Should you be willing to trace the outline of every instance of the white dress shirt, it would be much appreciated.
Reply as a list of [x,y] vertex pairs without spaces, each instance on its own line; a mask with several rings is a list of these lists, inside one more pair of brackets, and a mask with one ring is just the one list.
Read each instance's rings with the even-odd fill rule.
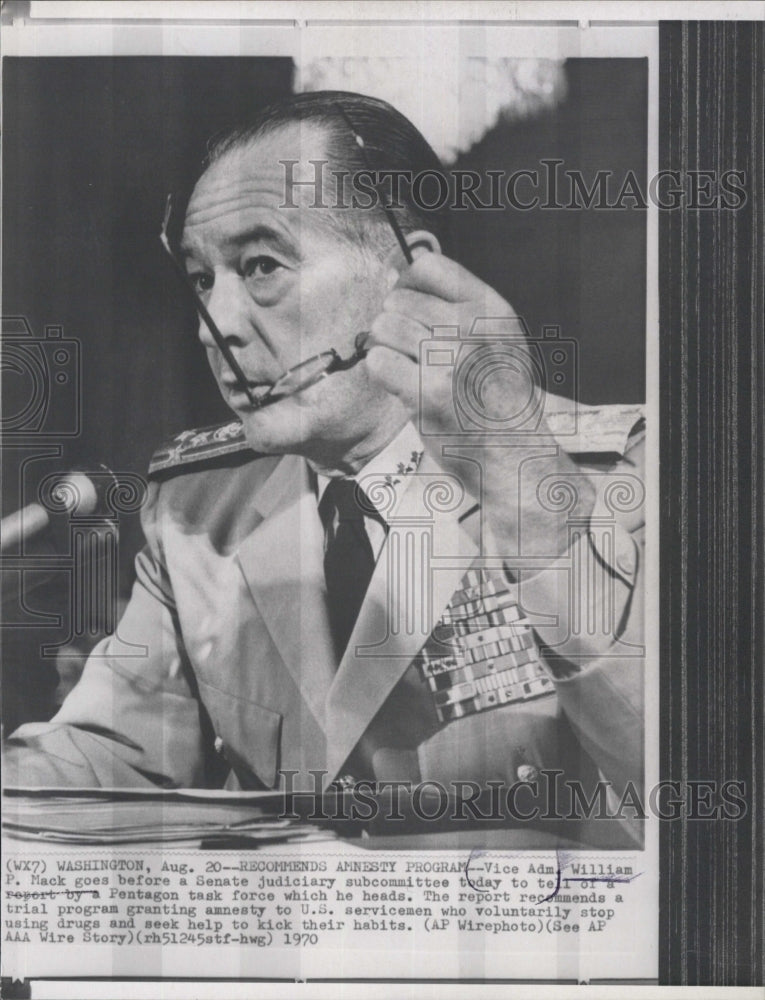
[[[406,424],[391,442],[350,479],[363,483],[371,477],[378,479],[390,478],[393,483],[400,480],[406,475],[416,470],[422,455],[423,447],[421,439],[412,422]],[[364,522],[375,560],[378,559],[386,538],[386,530],[380,520],[371,516],[364,516]],[[320,501],[331,478],[317,473],[317,503]],[[378,512],[383,521],[387,522],[384,510]]]

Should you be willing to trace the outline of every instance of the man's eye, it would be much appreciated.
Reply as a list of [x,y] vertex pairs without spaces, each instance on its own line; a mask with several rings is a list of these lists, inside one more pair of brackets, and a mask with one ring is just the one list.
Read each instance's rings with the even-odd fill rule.
[[191,272],[188,274],[189,280],[198,294],[202,294],[212,289],[213,285],[213,276],[205,272],[200,271],[198,272]]
[[282,265],[278,261],[271,257],[266,255],[260,255],[246,259],[242,267],[242,273],[244,278],[259,277],[265,277],[275,273]]

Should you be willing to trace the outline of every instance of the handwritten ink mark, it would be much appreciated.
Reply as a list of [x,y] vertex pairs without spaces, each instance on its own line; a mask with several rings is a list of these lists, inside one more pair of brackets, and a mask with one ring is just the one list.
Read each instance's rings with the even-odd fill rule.
[[60,891],[47,890],[45,891],[15,891],[11,890],[6,892],[6,896],[26,900],[49,898],[62,895],[79,900],[83,894],[90,895],[97,899],[100,899],[100,894],[98,890],[72,889],[68,889]]
[[473,859],[481,856],[486,853],[485,851],[477,848],[472,848],[465,865],[465,878],[469,886],[476,892],[488,892],[473,883],[470,877],[470,865]]
[[[576,855],[572,852],[566,852],[556,848],[556,882],[555,887],[549,895],[536,901],[536,905],[544,904],[554,899],[560,891],[564,878],[563,873]],[[580,876],[571,875],[565,877],[565,882],[575,882],[610,883],[629,884],[644,873],[638,872],[631,875],[612,874]],[[477,893],[489,893],[490,889],[485,889],[473,882],[470,876],[470,866],[473,861],[488,853],[486,849],[472,848],[466,862],[464,877],[469,886]],[[515,859],[525,857],[521,853],[503,853],[501,857]]]

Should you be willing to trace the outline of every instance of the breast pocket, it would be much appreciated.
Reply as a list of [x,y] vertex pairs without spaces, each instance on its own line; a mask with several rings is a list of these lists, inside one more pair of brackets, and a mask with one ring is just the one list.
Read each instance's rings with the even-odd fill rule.
[[200,695],[210,717],[215,733],[215,748],[227,761],[236,774],[243,788],[276,787],[279,762],[282,715],[260,704],[231,695],[200,680]]
[[520,780],[528,780],[542,768],[560,766],[562,755],[560,721],[555,697],[545,697],[534,702],[487,711],[468,716],[444,726],[417,748],[422,779],[448,783],[455,781],[473,781],[482,784],[488,781],[496,781],[508,785]]

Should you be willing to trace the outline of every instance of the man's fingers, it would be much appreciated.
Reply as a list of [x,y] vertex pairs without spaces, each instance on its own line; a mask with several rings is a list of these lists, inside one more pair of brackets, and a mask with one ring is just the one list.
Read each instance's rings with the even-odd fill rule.
[[453,303],[475,299],[479,301],[491,290],[481,280],[451,259],[439,253],[423,253],[416,258],[413,263],[401,273],[397,283],[397,288],[409,288]]
[[420,343],[431,336],[427,327],[408,316],[390,312],[382,312],[376,317],[370,328],[370,335],[365,342],[368,350],[375,346],[385,347],[397,352],[414,363],[419,363]]
[[388,295],[383,304],[384,312],[397,314],[404,317],[408,317],[423,325],[428,330],[434,326],[453,326],[458,324],[458,314],[454,305],[430,294],[410,288],[395,287]]
[[389,392],[399,398],[411,412],[419,400],[419,366],[395,349],[373,343],[365,359],[371,377]]

